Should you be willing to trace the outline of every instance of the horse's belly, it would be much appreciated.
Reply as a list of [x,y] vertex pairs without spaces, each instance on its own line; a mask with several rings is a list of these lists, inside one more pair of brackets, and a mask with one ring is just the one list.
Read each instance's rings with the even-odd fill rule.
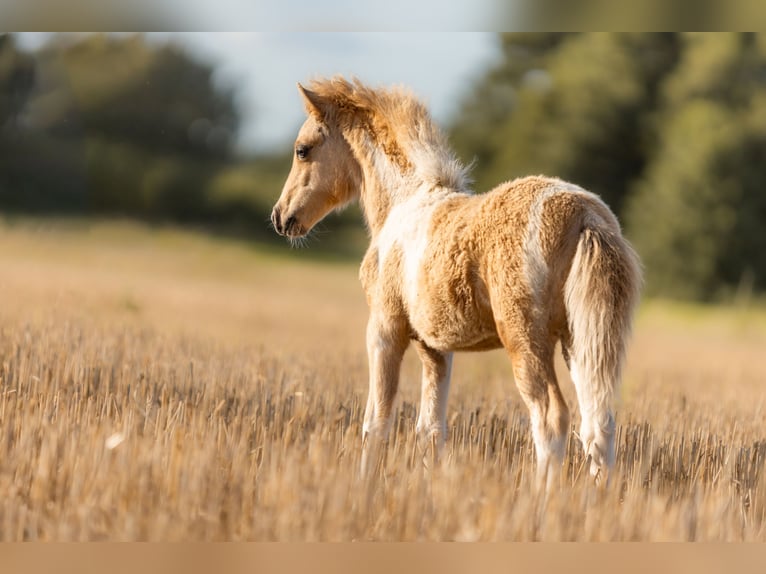
[[424,297],[420,297],[409,306],[410,323],[416,337],[432,348],[443,351],[465,351],[494,349],[501,346],[490,308],[472,301],[462,304]]

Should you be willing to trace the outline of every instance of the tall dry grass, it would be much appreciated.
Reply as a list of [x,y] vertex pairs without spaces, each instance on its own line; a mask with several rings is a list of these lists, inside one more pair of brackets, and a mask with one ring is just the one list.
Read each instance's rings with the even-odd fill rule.
[[[587,479],[576,435],[571,435],[560,487],[544,499],[533,490],[534,459],[527,414],[514,390],[508,361],[502,352],[458,356],[449,411],[449,440],[444,461],[436,466],[418,450],[414,434],[420,370],[413,355],[406,358],[393,435],[374,481],[361,481],[357,475],[367,370],[363,338],[366,310],[353,266],[283,262],[238,245],[168,230],[150,230],[125,224],[79,226],[26,223],[0,226],[0,540],[765,540],[766,379],[766,314],[761,310],[726,311],[646,304],[639,317],[618,411],[617,466],[609,486],[598,490]],[[558,372],[577,427],[574,393],[564,368]]]

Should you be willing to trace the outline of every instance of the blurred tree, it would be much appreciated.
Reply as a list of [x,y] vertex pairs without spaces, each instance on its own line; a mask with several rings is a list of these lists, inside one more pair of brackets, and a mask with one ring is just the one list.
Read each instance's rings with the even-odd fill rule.
[[0,129],[4,130],[10,127],[15,127],[31,93],[34,83],[35,68],[33,58],[18,51],[15,45],[13,36],[8,34],[0,34]]
[[89,134],[97,134],[109,140],[130,143],[147,150],[205,156],[224,156],[229,152],[239,122],[231,91],[224,91],[214,84],[212,67],[191,59],[173,44],[157,45],[149,44],[141,35],[125,38],[94,34],[76,43],[55,44],[40,54],[56,80],[52,84],[63,100],[62,104],[42,109],[48,129],[65,134],[76,124]]
[[191,59],[173,45],[154,46],[140,36],[121,38],[95,34],[76,43],[54,43],[40,54],[41,67],[46,75],[41,91],[32,108],[35,119],[49,134],[82,144],[86,168],[89,206],[94,210],[187,220],[207,217],[206,186],[217,171],[224,167],[229,158],[238,123],[238,116],[231,93],[222,91],[214,84],[211,67]]
[[0,182],[4,182],[0,203],[7,208],[40,211],[91,211],[183,220],[215,218],[209,211],[207,186],[213,177],[231,162],[232,147],[239,120],[232,93],[215,85],[211,66],[193,60],[175,46],[150,44],[141,36],[121,37],[91,35],[73,42],[71,37],[61,37],[33,56],[15,52],[11,36],[0,39],[0,120],[4,130],[12,117],[19,128],[0,166]]
[[0,40],[0,206],[8,209],[41,211],[54,209],[60,211],[80,209],[82,205],[83,173],[77,150],[69,146],[61,146],[44,132],[32,128],[33,118],[28,106],[34,98],[36,84],[39,80],[39,67],[35,57],[18,49],[13,35],[1,35]]
[[23,137],[23,112],[34,87],[35,65],[33,58],[19,51],[15,45],[14,36],[3,33],[0,37],[0,204],[10,204],[20,177],[18,161],[22,156],[19,152]]
[[690,34],[683,37],[683,59],[662,86],[662,105],[656,120],[661,127],[657,147],[644,177],[637,183],[628,214],[629,231],[643,257],[647,270],[649,292],[683,298],[710,299],[728,296],[742,284],[761,290],[766,288],[766,178],[766,99],[766,53],[763,36],[733,34]]
[[[453,139],[464,156],[470,157],[470,150],[478,150],[476,176],[478,189],[484,190],[510,178],[537,173],[562,177],[600,194],[619,215],[630,183],[644,168],[644,148],[650,135],[642,124],[643,115],[654,106],[659,81],[671,69],[678,57],[677,38],[672,35],[620,34],[545,34],[541,36],[522,34],[510,34],[503,37],[505,60],[476,88],[452,132]],[[491,103],[484,111],[477,103],[486,99]],[[477,143],[482,132],[493,134]]]
[[475,163],[474,172],[478,189],[485,190],[511,175],[507,173],[496,181],[487,174],[489,165],[498,152],[507,144],[503,139],[504,130],[518,108],[518,91],[527,83],[545,81],[544,70],[546,59],[566,38],[568,34],[548,33],[514,33],[501,36],[502,59],[499,65],[489,71],[485,77],[474,86],[466,99],[451,131],[452,142],[458,154]]

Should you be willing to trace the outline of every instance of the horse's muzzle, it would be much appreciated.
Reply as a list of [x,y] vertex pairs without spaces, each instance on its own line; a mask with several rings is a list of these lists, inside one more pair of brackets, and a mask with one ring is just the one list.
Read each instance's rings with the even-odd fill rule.
[[305,233],[301,225],[299,224],[294,216],[290,216],[283,220],[279,207],[275,207],[272,212],[271,219],[272,224],[276,232],[280,235],[290,237],[299,237]]

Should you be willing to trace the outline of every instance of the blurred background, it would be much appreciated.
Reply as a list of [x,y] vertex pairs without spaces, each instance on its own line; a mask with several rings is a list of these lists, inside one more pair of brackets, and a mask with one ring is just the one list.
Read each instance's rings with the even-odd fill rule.
[[233,237],[261,249],[299,256],[357,260],[367,245],[366,231],[356,208],[327,218],[307,250],[290,251],[268,226],[268,215],[290,168],[292,140],[304,116],[294,83],[319,75],[352,74],[371,84],[405,84],[427,101],[463,161],[474,163],[475,188],[479,193],[515,176],[542,173],[568,179],[601,195],[617,214],[645,264],[648,295],[682,300],[740,302],[762,297],[766,280],[766,36],[746,33],[669,33],[665,34],[517,33],[357,34],[345,33],[211,34],[0,34],[0,213],[8,226],[17,221],[139,220],[150,225],[176,225],[218,236]]

